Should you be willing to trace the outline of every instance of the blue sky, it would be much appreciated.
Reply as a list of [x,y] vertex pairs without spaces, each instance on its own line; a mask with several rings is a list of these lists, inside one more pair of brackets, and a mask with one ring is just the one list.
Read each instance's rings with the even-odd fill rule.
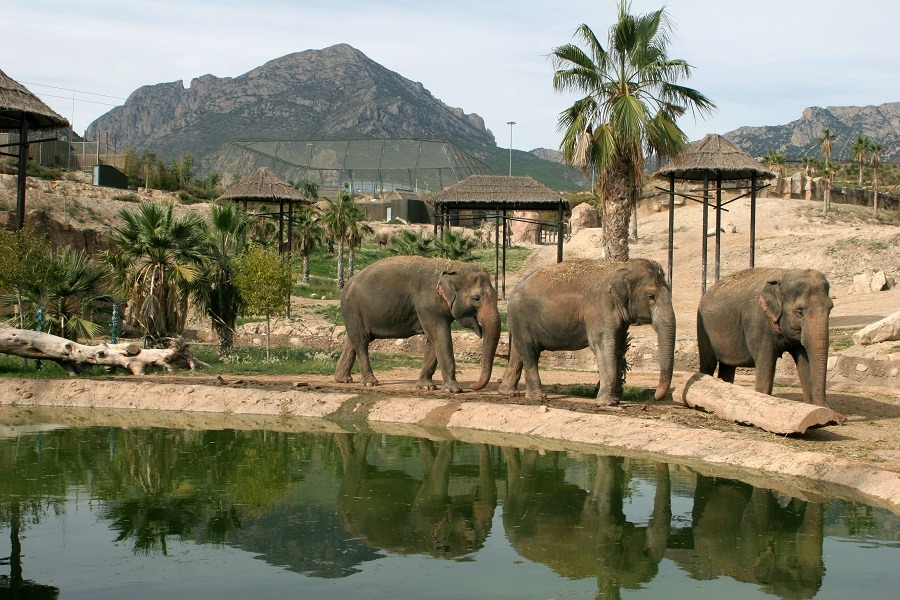
[[[24,84],[83,132],[88,124],[141,85],[191,79],[209,73],[221,77],[238,76],[266,62],[289,53],[348,43],[389,69],[421,83],[446,104],[482,115],[501,147],[509,146],[511,120],[513,148],[558,147],[557,116],[575,98],[552,91],[551,49],[571,41],[578,24],[586,22],[603,41],[616,13],[616,1],[456,0],[441,3],[404,0],[321,2],[278,0],[235,1],[231,0],[10,0],[4,8],[4,39],[0,69]],[[709,133],[724,133],[743,125],[780,125],[798,118],[807,106],[873,105],[900,101],[900,37],[896,34],[900,5],[896,0],[755,0],[632,0],[632,12],[643,13],[665,6],[675,24],[671,56],[689,61],[694,71],[687,84],[703,92],[719,106],[716,113],[702,121],[686,115],[679,123],[693,140]]]

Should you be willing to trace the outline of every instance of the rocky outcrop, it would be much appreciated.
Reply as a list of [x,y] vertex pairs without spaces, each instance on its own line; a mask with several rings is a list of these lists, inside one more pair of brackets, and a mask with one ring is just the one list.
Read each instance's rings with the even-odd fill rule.
[[578,205],[573,208],[571,213],[570,222],[571,232],[573,235],[579,231],[586,228],[595,228],[600,227],[600,216],[598,210],[586,202]]
[[896,284],[895,278],[891,277],[881,270],[868,270],[860,274],[854,275],[853,282],[848,290],[850,294],[863,294],[883,291],[884,290],[892,289]]
[[476,145],[495,145],[494,138],[481,117],[447,105],[436,98],[420,83],[411,81],[371,60],[361,52],[345,43],[319,50],[309,50],[282,56],[235,78],[207,75],[194,79],[187,88],[182,81],[144,86],[134,91],[123,105],[103,115],[88,127],[88,136],[93,137],[99,130],[116,137],[123,147],[147,148],[171,157],[189,151],[201,161],[226,141],[246,139],[249,133],[257,140],[438,137]]
[[881,320],[870,324],[857,332],[853,335],[853,339],[857,344],[868,345],[889,341],[900,341],[900,310]]
[[801,118],[784,125],[756,127],[742,127],[727,133],[722,136],[756,158],[773,151],[781,152],[789,160],[796,161],[805,156],[821,157],[821,149],[818,140],[824,129],[829,129],[834,138],[832,142],[832,161],[849,161],[851,147],[854,139],[861,135],[883,144],[886,149],[881,159],[885,162],[893,162],[900,158],[900,101],[876,106],[854,107],[811,107],[804,110]]

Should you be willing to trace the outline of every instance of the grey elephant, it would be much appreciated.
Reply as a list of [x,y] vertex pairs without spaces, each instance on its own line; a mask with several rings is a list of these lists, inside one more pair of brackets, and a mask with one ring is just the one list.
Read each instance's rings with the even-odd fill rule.
[[625,366],[624,355],[629,325],[652,324],[658,335],[660,376],[655,398],[662,399],[668,392],[672,379],[676,322],[669,288],[660,264],[646,259],[633,259],[625,262],[603,262],[591,260],[569,260],[539,269],[520,281],[511,294],[508,304],[508,320],[510,335],[510,359],[500,387],[500,393],[514,394],[524,369],[528,400],[545,400],[538,371],[539,356],[542,350],[577,350],[590,347],[596,358],[599,374],[597,399],[601,404],[614,405],[621,399]]
[[377,261],[351,277],[341,294],[341,308],[344,318],[347,336],[334,376],[337,382],[350,382],[354,362],[358,357],[362,383],[367,386],[378,385],[369,361],[368,344],[375,339],[402,338],[424,333],[426,337],[424,361],[417,385],[421,389],[437,389],[432,379],[438,365],[441,369],[444,390],[460,393],[461,387],[457,382],[450,325],[454,320],[476,332],[482,339],[481,375],[471,389],[479,390],[489,382],[500,333],[501,325],[497,303],[497,294],[484,267],[463,262],[416,256],[398,256]]
[[806,402],[826,406],[826,383],[829,337],[829,316],[833,307],[827,279],[817,270],[790,270],[771,268],[758,268],[740,271],[724,278],[709,288],[700,301],[697,319],[697,330],[701,372],[712,376],[718,364],[719,378],[733,383],[736,367],[755,367],[755,390],[771,396],[777,360],[786,351],[794,358]]

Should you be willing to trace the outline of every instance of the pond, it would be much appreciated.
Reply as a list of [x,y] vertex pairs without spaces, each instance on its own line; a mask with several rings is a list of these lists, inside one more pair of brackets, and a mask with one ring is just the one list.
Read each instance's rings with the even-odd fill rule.
[[847,501],[810,502],[737,481],[706,476],[684,466],[624,458],[366,434],[61,426],[33,421],[0,429],[0,598],[287,598],[730,598],[895,598],[900,580],[900,518],[889,511]]

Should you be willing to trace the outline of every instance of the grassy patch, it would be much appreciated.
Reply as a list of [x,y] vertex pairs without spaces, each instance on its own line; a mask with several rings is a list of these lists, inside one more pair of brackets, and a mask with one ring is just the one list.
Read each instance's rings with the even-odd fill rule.
[[[597,393],[597,385],[591,386],[580,384],[574,385],[556,385],[548,386],[548,390],[557,393],[569,396],[584,398],[595,398]],[[622,401],[627,402],[647,402],[653,400],[655,392],[654,388],[635,387],[626,385],[624,388]]]
[[[4,354],[0,354],[0,377],[18,377],[36,379],[61,379],[73,377],[61,367],[54,362],[46,361],[41,361],[41,369],[38,368],[38,361]],[[96,366],[74,377],[96,377],[109,375],[102,367]]]
[[[327,374],[333,373],[340,353],[336,351],[313,350],[306,348],[273,348],[271,352],[271,361],[265,362],[265,348],[236,348],[231,356],[223,358],[219,356],[214,348],[205,346],[193,346],[194,356],[210,364],[211,368],[203,373],[239,375],[282,375]],[[390,369],[396,367],[417,367],[421,365],[421,357],[372,353],[370,357],[374,371]]]
[[831,351],[839,351],[853,346],[855,342],[852,337],[857,330],[856,328],[834,328],[830,330],[829,335],[830,344],[829,349]]
[[326,306],[320,306],[315,309],[315,313],[323,316],[326,321],[335,325],[344,325],[343,315],[339,305],[330,305]]
[[[506,273],[512,273],[521,270],[525,262],[532,252],[531,248],[517,247],[507,248]],[[482,266],[492,275],[495,271],[495,249],[492,247],[473,251],[474,262]],[[500,258],[501,263],[500,268],[502,271],[502,255]]]

